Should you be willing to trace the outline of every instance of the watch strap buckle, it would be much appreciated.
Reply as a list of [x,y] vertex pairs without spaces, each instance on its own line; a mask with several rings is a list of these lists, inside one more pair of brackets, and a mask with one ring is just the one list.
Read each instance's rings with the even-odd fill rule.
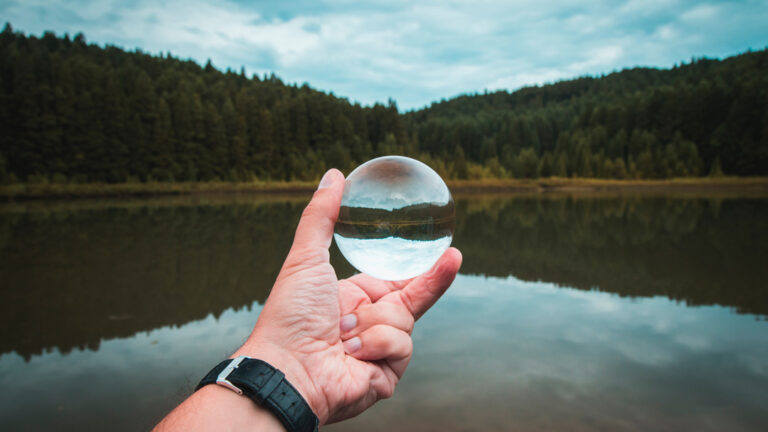
[[242,394],[243,391],[228,380],[229,376],[239,365],[242,361],[250,357],[244,356],[238,356],[231,361],[218,375],[215,382],[219,385],[226,387],[238,394]]

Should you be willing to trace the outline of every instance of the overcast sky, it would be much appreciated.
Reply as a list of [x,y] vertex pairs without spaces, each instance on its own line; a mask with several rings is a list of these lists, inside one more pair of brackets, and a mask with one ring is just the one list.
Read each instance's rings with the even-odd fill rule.
[[349,0],[313,1],[113,0],[0,0],[0,19],[11,22],[16,30],[40,35],[44,30],[73,34],[82,31],[90,42],[117,45],[127,49],[140,48],[151,53],[168,52],[204,63],[209,57],[219,69],[246,67],[247,74],[274,72],[287,82],[308,83],[313,87],[366,104],[394,98],[402,110],[423,107],[430,102],[462,94],[551,82],[587,74],[595,75],[637,65],[668,67],[696,56],[722,57],[768,46],[768,1],[703,2],[667,0],[593,1],[539,0],[498,1],[484,0],[462,1],[357,1]]

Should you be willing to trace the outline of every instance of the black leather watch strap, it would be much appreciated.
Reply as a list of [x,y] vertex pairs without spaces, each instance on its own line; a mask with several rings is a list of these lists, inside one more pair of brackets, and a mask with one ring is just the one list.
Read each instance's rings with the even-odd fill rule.
[[[284,374],[264,361],[247,357],[225,360],[212,369],[200,382],[195,390],[199,389],[206,385],[218,383],[247,396],[259,405],[269,410],[276,416],[289,432],[314,432],[318,430],[318,419],[308,404],[301,395],[285,378]],[[227,369],[231,365],[235,367]]]

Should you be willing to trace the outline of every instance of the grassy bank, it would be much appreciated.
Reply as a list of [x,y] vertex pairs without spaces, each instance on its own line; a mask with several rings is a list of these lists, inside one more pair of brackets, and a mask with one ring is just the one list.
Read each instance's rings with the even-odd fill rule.
[[627,180],[584,178],[566,178],[552,177],[537,179],[492,179],[470,180],[456,180],[447,182],[454,193],[491,192],[535,192],[539,193],[556,192],[585,192],[618,191],[652,192],[719,191],[757,191],[768,192],[768,177],[754,177],[682,178],[651,180]]
[[60,198],[76,198],[133,197],[175,195],[251,193],[268,194],[281,194],[310,193],[317,185],[313,182],[244,182],[240,183],[226,182],[153,182],[151,183],[121,183],[113,184],[101,183],[79,184],[17,184],[0,186],[0,198],[7,201],[31,199]]
[[[523,192],[527,193],[628,191],[641,192],[768,192],[768,177],[758,177],[686,178],[658,180],[616,180],[581,178],[553,178],[540,179],[503,179],[451,180],[447,182],[453,192],[461,194]],[[130,183],[108,184],[103,183],[81,184],[17,184],[0,186],[0,200],[7,201],[39,199],[130,197],[175,195],[258,194],[309,194],[316,188],[316,182],[198,182],[164,183]]]

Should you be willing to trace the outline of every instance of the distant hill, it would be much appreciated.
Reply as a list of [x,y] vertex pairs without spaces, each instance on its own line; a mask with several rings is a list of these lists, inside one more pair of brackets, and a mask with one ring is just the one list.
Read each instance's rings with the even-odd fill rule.
[[588,77],[514,91],[463,96],[434,104],[426,109],[400,114],[394,102],[365,107],[303,85],[285,85],[277,76],[246,77],[243,71],[219,71],[209,63],[203,66],[165,54],[157,56],[88,44],[83,34],[58,36],[48,31],[42,37],[27,36],[6,25],[0,37],[0,182],[83,182],[249,180],[313,180],[331,166],[347,170],[372,157],[387,154],[401,154],[419,158],[448,178],[568,176],[619,178],[657,178],[711,175],[768,175],[768,51],[749,52],[723,60],[698,59],[670,70],[636,68],[597,78]]
[[756,52],[749,52],[722,60],[698,59],[671,69],[634,68],[596,78],[586,77],[538,87],[529,87],[510,93],[506,91],[463,96],[437,103],[426,109],[406,114],[408,130],[415,132],[421,150],[436,154],[454,151],[455,157],[485,164],[497,170],[502,167],[521,177],[545,176],[620,177],[659,178],[703,175],[721,170],[734,175],[768,175],[768,50]]

